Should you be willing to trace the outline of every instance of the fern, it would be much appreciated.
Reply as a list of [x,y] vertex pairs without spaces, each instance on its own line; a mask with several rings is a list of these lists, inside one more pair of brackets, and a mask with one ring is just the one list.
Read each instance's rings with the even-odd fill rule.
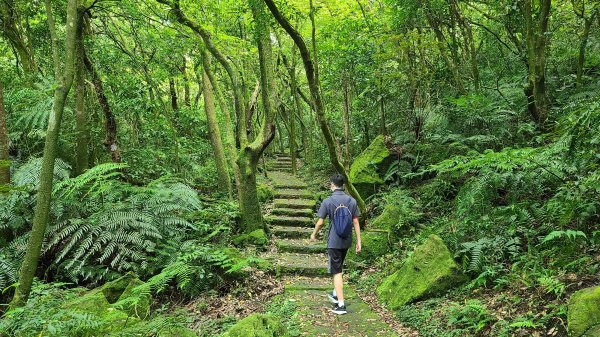
[[587,238],[586,234],[580,231],[568,230],[557,230],[552,232],[545,236],[541,243],[542,244],[546,244],[550,242],[555,241],[559,239],[565,239],[570,241],[574,241],[580,239],[586,240]]

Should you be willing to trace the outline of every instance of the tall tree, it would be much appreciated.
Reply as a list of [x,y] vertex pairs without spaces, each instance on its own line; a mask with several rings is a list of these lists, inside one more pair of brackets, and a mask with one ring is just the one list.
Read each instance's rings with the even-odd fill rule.
[[113,162],[117,163],[121,161],[121,156],[117,138],[117,123],[105,92],[103,82],[92,61],[84,51],[83,59],[87,70],[91,77],[98,101],[102,109],[104,115],[105,133],[105,137],[103,141],[104,146],[110,154]]
[[[188,27],[202,39],[206,48],[225,70],[231,82],[231,88],[234,100],[234,105],[238,128],[237,136],[240,142],[240,148],[236,157],[236,162],[239,169],[238,199],[240,206],[242,230],[246,232],[264,228],[264,225],[256,188],[256,172],[259,159],[263,152],[273,139],[275,134],[274,113],[272,112],[270,100],[264,101],[265,94],[268,98],[275,93],[264,89],[271,86],[263,74],[267,75],[273,71],[268,69],[273,66],[265,59],[270,58],[270,45],[263,43],[259,43],[259,59],[261,63],[261,85],[266,93],[263,92],[263,101],[264,109],[262,129],[251,142],[248,138],[246,123],[247,117],[247,111],[244,105],[244,95],[242,89],[242,84],[239,74],[234,68],[232,61],[221,52],[212,41],[212,36],[203,26],[187,17],[181,8],[178,0],[173,1],[167,0],[157,0],[157,2],[168,5],[178,22]],[[257,31],[262,35],[261,39],[266,42],[269,37],[268,33],[260,33],[261,25],[268,29],[267,22],[261,24],[261,20],[257,20]]]
[[4,107],[4,89],[3,84],[0,80],[0,185],[7,185],[10,183],[9,146],[9,141],[7,125],[6,119],[6,111]]
[[31,45],[31,41],[27,41],[26,35],[20,23],[22,19],[18,12],[16,0],[4,0],[0,2],[0,22],[2,35],[8,40],[16,52],[18,58],[26,75],[31,76],[38,72],[38,68],[35,59],[33,50]]
[[584,21],[584,27],[580,37],[579,50],[577,61],[576,76],[577,85],[581,87],[586,55],[586,49],[588,44],[589,36],[596,18],[600,16],[600,2],[592,0],[591,1],[585,0],[571,0],[575,14]]
[[326,142],[327,147],[330,160],[333,166],[339,173],[343,175],[347,183],[347,188],[350,194],[356,199],[364,220],[367,211],[364,201],[350,180],[347,172],[340,160],[337,152],[335,139],[326,120],[325,109],[321,96],[319,82],[315,72],[315,67],[309,50],[304,40],[300,34],[281,13],[273,1],[274,0],[263,0],[277,21],[292,39],[298,48],[303,61],[308,84],[311,95],[312,105],[316,112],[319,125]]
[[232,198],[232,189],[227,167],[224,148],[221,138],[221,134],[215,110],[215,104],[213,94],[213,89],[207,74],[206,70],[203,66],[202,73],[204,108],[207,120],[209,135],[211,144],[213,151],[217,172],[219,182],[219,186],[224,187],[230,198]]
[[56,85],[53,99],[52,110],[49,117],[41,169],[32,229],[27,245],[26,252],[19,273],[18,283],[11,306],[16,307],[24,305],[27,301],[38,265],[43,240],[48,221],[54,174],[54,168],[58,145],[61,123],[67,97],[73,82],[75,63],[75,48],[76,40],[78,0],[69,0],[66,9],[67,16],[66,21],[66,35],[64,41],[64,64],[61,60],[58,39],[52,8],[52,0],[46,0],[45,5],[51,40],[53,62]]
[[76,36],[75,82],[75,120],[76,124],[75,128],[76,134],[76,154],[74,172],[76,176],[88,169],[89,163],[88,149],[89,141],[88,119],[85,102],[86,92],[85,75],[84,52],[84,21],[86,13],[84,7],[79,7],[78,12],[78,20]]
[[547,95],[546,82],[546,55],[549,41],[548,34],[548,25],[550,17],[551,5],[551,0],[522,0],[518,3],[525,22],[525,32],[526,48],[528,64],[528,84],[523,90],[528,99],[528,110],[533,120],[539,128],[543,129],[548,117],[548,113],[550,108],[550,101]]

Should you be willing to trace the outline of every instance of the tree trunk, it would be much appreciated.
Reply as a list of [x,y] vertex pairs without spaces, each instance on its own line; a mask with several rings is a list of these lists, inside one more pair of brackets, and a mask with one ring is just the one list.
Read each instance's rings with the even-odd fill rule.
[[547,35],[551,4],[551,0],[540,0],[539,11],[536,19],[532,10],[532,4],[533,0],[527,0],[522,2],[521,8],[525,21],[526,32],[525,32],[528,61],[528,84],[524,91],[528,99],[528,109],[534,122],[535,122],[539,129],[543,130],[547,121],[550,104],[546,91],[545,82],[546,51],[548,43]]
[[361,222],[364,227],[364,220],[367,215],[366,205],[356,189],[350,180],[347,172],[344,167],[340,162],[336,150],[334,137],[326,120],[324,106],[321,97],[319,83],[315,75],[315,68],[308,48],[301,35],[294,29],[286,18],[280,13],[273,0],[263,0],[275,18],[292,39],[298,48],[304,64],[307,80],[311,94],[313,105],[317,114],[317,119],[327,146],[329,156],[332,164],[337,171],[345,177],[348,193],[355,198],[363,216],[361,218]]
[[27,42],[24,34],[19,24],[22,20],[16,11],[16,5],[14,0],[5,0],[0,2],[0,18],[2,35],[7,38],[7,39],[16,52],[16,56],[21,63],[24,73],[31,80],[38,70],[33,51],[31,47],[31,41]]
[[84,63],[89,73],[92,78],[92,82],[100,105],[103,111],[105,126],[105,138],[103,143],[111,155],[112,162],[117,163],[121,162],[121,155],[117,140],[117,124],[104,90],[103,83],[91,60],[84,51],[83,59],[84,57]]
[[592,25],[598,12],[597,10],[592,16],[588,18],[584,18],[585,22],[583,34],[582,34],[579,47],[579,52],[577,66],[576,82],[578,87],[580,87],[582,83],[583,72],[585,63],[585,55],[589,37]]
[[0,185],[6,185],[10,184],[10,168],[9,145],[9,141],[7,125],[6,118],[6,111],[4,107],[3,85],[0,81]]
[[171,101],[171,107],[173,111],[177,111],[179,109],[178,107],[178,103],[177,92],[175,87],[175,83],[173,78],[169,78],[169,90]]
[[204,108],[207,120],[209,134],[214,155],[215,162],[217,170],[219,185],[221,188],[225,188],[230,199],[232,198],[232,191],[231,182],[229,177],[223,144],[221,138],[221,133],[215,111],[215,106],[213,96],[213,91],[209,80],[205,70],[203,68],[203,84]]
[[222,96],[220,89],[210,67],[210,61],[208,53],[202,49],[201,54],[203,70],[205,72],[222,112],[224,121],[225,136],[224,138],[230,166],[234,175],[236,186],[239,190],[240,182],[240,172],[236,161],[237,153],[235,145],[235,135],[230,111]]
[[26,303],[31,289],[32,282],[36,272],[49,216],[50,205],[52,194],[55,161],[62,118],[68,94],[73,82],[75,62],[75,48],[78,0],[68,0],[67,11],[64,65],[62,69],[59,55],[57,34],[50,0],[46,0],[45,4],[51,39],[52,53],[57,85],[54,91],[52,110],[49,117],[41,169],[34,213],[33,223],[24,258],[20,269],[18,282],[11,307],[20,307]]
[[350,103],[351,105],[349,94],[348,81],[347,76],[344,75],[343,80],[343,92],[344,96],[343,105],[343,120],[345,145],[344,150],[344,157],[343,155],[345,169],[349,169],[351,164],[350,150]]
[[190,89],[189,80],[187,72],[187,61],[185,57],[186,56],[184,56],[181,70],[183,78],[184,90],[184,103],[186,107],[190,107],[191,106],[190,93]]
[[89,138],[87,114],[85,108],[85,80],[84,49],[84,36],[83,23],[85,12],[84,14],[81,8],[78,11],[78,22],[76,34],[75,75],[75,109],[76,153],[74,173],[77,176],[89,168],[88,146]]

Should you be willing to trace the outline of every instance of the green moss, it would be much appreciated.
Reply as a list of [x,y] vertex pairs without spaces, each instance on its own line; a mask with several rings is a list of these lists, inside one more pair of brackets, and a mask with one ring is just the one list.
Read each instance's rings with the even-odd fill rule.
[[150,312],[150,307],[152,299],[150,294],[144,294],[138,295],[134,294],[133,289],[138,286],[144,284],[144,282],[134,277],[129,283],[123,292],[120,296],[115,306],[125,312],[132,316],[140,318],[145,318],[149,316]]
[[242,234],[237,236],[233,239],[233,243],[237,246],[244,246],[248,245],[263,246],[269,244],[269,239],[263,229],[258,229],[248,233]]
[[599,336],[591,334],[591,331],[598,331],[600,328],[600,286],[580,290],[574,293],[571,297],[568,303],[568,326],[569,336],[577,337],[584,336]]
[[366,183],[367,184],[377,184],[384,183],[378,172],[377,165],[385,161],[390,155],[389,151],[385,144],[383,136],[378,136],[373,141],[354,161],[351,167],[349,176],[351,181],[356,184]]
[[401,306],[412,302],[440,294],[465,281],[465,277],[460,273],[459,268],[441,238],[435,235],[430,235],[424,243],[416,248],[412,256],[406,259],[401,268],[393,274],[387,277],[377,289],[377,293],[381,300],[387,304],[391,309],[397,309]]
[[353,246],[348,251],[348,258],[350,261],[361,262],[369,262],[374,260],[379,257],[385,255],[389,250],[388,239],[388,235],[386,232],[365,231],[361,232],[362,248],[361,252],[357,255]]
[[282,337],[287,335],[286,330],[281,321],[273,316],[260,314],[253,314],[241,320],[224,333],[221,337]]
[[259,182],[257,184],[257,195],[260,202],[265,202],[273,199],[275,192],[273,188],[269,185],[265,183]]

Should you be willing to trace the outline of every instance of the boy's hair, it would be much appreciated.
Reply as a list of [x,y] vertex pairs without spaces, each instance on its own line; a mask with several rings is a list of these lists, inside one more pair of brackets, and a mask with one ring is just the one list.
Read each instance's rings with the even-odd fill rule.
[[345,180],[342,174],[336,173],[331,176],[330,181],[332,183],[337,187],[341,187],[340,188],[344,186]]

